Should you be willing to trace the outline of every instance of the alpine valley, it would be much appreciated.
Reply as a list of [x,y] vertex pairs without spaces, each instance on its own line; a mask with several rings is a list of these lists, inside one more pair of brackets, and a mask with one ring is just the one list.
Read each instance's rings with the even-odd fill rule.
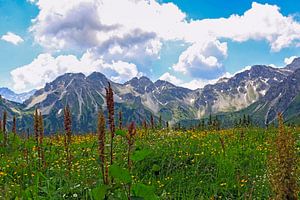
[[172,124],[186,120],[197,120],[201,118],[207,118],[210,114],[224,116],[233,120],[227,120],[227,125],[233,124],[234,118],[245,114],[250,115],[254,120],[262,125],[273,122],[277,112],[282,112],[286,121],[293,123],[299,123],[300,109],[300,58],[296,58],[292,63],[283,68],[275,68],[263,65],[256,65],[229,78],[221,78],[217,83],[208,85],[203,88],[194,90],[176,86],[169,82],[160,80],[153,82],[147,77],[134,78],[122,84],[116,83],[110,80],[101,73],[95,72],[87,76],[80,73],[75,74],[67,73],[46,84],[44,88],[36,91],[18,95],[7,89],[0,90],[2,97],[0,104],[0,112],[7,111],[10,122],[13,115],[17,116],[18,123],[25,125],[19,127],[32,129],[32,116],[35,108],[40,109],[45,119],[45,129],[47,133],[63,130],[63,109],[68,104],[72,111],[73,130],[78,133],[95,131],[97,111],[102,108],[106,113],[105,94],[105,89],[110,81],[112,86],[116,105],[115,112],[122,111],[126,123],[133,120],[140,122],[145,119],[149,121],[152,114],[157,122],[160,115],[164,121],[168,121]]

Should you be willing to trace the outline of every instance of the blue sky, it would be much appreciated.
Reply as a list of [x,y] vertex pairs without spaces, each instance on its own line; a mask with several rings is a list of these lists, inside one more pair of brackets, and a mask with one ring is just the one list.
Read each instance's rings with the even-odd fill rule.
[[19,92],[41,87],[47,82],[66,72],[82,72],[88,75],[93,71],[100,71],[113,80],[119,82],[123,82],[135,76],[145,75],[154,80],[163,79],[185,87],[198,88],[207,83],[213,82],[222,76],[229,76],[249,65],[260,64],[273,65],[279,67],[285,65],[286,58],[300,55],[300,4],[293,0],[243,1],[207,0],[157,0],[142,0],[138,1],[122,0],[100,0],[82,0],[75,1],[65,0],[30,0],[0,0],[0,86],[7,86]]

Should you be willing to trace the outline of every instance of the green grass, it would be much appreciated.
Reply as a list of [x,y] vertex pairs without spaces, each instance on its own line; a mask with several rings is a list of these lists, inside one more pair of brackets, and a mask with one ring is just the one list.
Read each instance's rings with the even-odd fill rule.
[[[170,131],[166,130],[154,131],[137,131],[141,135],[136,139],[134,156],[138,157],[137,152],[147,152],[142,159],[135,159],[131,174],[133,183],[137,188],[139,183],[145,184],[139,188],[150,185],[158,199],[268,199],[271,193],[267,175],[267,155],[270,148],[269,142],[278,130],[272,128],[267,130],[258,128],[243,128],[237,129],[223,130],[218,132],[212,131]],[[97,135],[88,134],[74,136],[71,150],[73,155],[72,168],[68,173],[63,144],[63,137],[59,135],[45,138],[45,155],[47,165],[45,169],[38,166],[39,161],[33,138],[26,140],[10,135],[8,147],[0,147],[0,199],[14,199],[18,198],[29,199],[97,199],[97,195],[100,195],[102,186],[102,178],[98,156]],[[126,168],[126,139],[118,134],[115,142],[116,164],[121,167]],[[121,187],[111,192],[108,199],[125,199]],[[299,140],[300,129],[291,129]],[[222,148],[220,137],[225,140],[225,153]],[[29,152],[26,160],[25,150]],[[135,189],[135,193],[142,192]],[[300,154],[300,144],[298,150]],[[3,137],[1,133],[1,142]]]

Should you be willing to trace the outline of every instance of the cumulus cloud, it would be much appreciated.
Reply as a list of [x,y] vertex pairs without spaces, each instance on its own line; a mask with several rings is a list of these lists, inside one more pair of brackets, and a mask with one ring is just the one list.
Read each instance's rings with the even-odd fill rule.
[[[104,59],[109,61],[113,60],[134,61],[139,61],[150,58],[158,58],[161,47],[161,42],[156,32],[150,29],[146,29],[141,25],[146,23],[141,16],[148,16],[143,13],[143,7],[146,13],[148,5],[146,1],[128,1],[106,0],[100,1],[92,0],[66,1],[68,0],[56,1],[41,0],[37,2],[40,12],[35,20],[30,30],[34,34],[36,42],[49,49],[56,50],[75,48],[84,51],[87,49],[96,53]],[[134,16],[130,17],[130,13],[135,13]],[[154,15],[154,9],[150,15]],[[136,15],[138,11],[140,16]]]
[[15,45],[17,45],[23,42],[24,40],[20,36],[16,34],[11,32],[8,32],[4,35],[2,35],[1,40],[11,43]]
[[291,64],[294,60],[294,59],[298,57],[296,56],[292,56],[284,59],[284,63],[287,65]]
[[[173,3],[162,3],[156,0],[81,0],[74,1],[64,0],[27,0],[35,3],[40,10],[30,29],[36,43],[51,51],[71,51],[75,49],[83,54],[88,51],[96,57],[92,60],[99,60],[104,63],[109,63],[109,66],[118,65],[115,63],[127,63],[138,66],[137,71],[141,71],[142,66],[146,67],[153,59],[159,59],[163,43],[169,41],[180,41],[189,46],[180,56],[177,63],[173,66],[174,70],[198,79],[214,79],[225,72],[223,62],[227,55],[227,44],[221,41],[225,39],[243,43],[248,40],[264,40],[269,43],[271,51],[279,51],[284,48],[295,45],[300,45],[300,24],[291,16],[285,16],[280,12],[280,8],[275,5],[252,3],[251,8],[241,15],[234,14],[226,18],[192,20],[188,19],[186,14]],[[114,80],[120,79],[121,75],[117,75]]]
[[268,41],[273,51],[278,51],[286,47],[299,43],[300,35],[300,24],[290,16],[284,16],[280,13],[280,9],[277,5],[261,4],[253,2],[251,9],[247,10],[243,15],[232,15],[228,18],[212,19],[198,20],[191,22],[191,26],[195,29],[199,31],[209,32],[212,35],[217,38],[227,38],[235,41],[242,42],[252,39],[255,40],[264,40]]
[[64,74],[65,73],[76,73],[81,72],[87,75],[95,71],[101,72],[108,76],[111,80],[119,82],[123,82],[129,79],[140,75],[135,64],[121,61],[107,63],[100,59],[95,59],[94,55],[89,52],[87,52],[79,59],[73,55],[62,55],[55,57],[47,53],[41,54],[30,63],[30,64],[19,67],[10,72],[13,80],[13,88],[18,91],[22,91],[30,89],[43,87],[45,83],[53,81],[56,77]]
[[205,77],[208,79],[212,79],[218,77],[226,71],[223,67],[222,61],[226,58],[227,54],[227,43],[222,43],[218,41],[214,41],[212,42],[207,42],[204,44],[196,43],[191,46],[185,51],[180,55],[178,63],[173,66],[173,70],[187,74],[193,77]]
[[[201,42],[225,38],[240,42],[246,41],[250,39],[257,40],[265,40],[269,42],[272,50],[277,51],[298,42],[300,38],[300,24],[294,20],[292,16],[283,16],[280,12],[280,8],[275,5],[252,3],[252,7],[242,15],[232,15],[227,18],[208,19],[198,20],[188,20],[186,14],[180,10],[177,6],[172,3],[160,3],[154,0],[125,0],[121,1],[117,0],[80,0],[71,2],[67,0],[54,1],[52,0],[40,0],[37,2],[40,12],[31,29],[34,33],[36,41],[45,46],[51,48],[61,48],[71,46],[84,47],[94,47],[105,42],[109,42],[117,44],[122,48],[121,41],[112,40],[112,38],[117,38],[122,39],[136,29],[144,33],[153,33],[152,39],[173,40],[182,40],[189,43]],[[147,37],[145,41],[150,40]],[[139,38],[138,34],[135,38]]]
[[170,82],[175,85],[179,85],[183,83],[183,81],[172,75],[168,72],[164,73],[159,79],[160,80],[162,80]]
[[[224,78],[230,78],[234,76],[234,74],[231,74],[227,72],[223,74],[217,78],[213,79],[202,79],[198,78],[194,79],[191,81],[186,82],[169,73],[170,72],[166,72],[158,79],[160,80],[164,80],[170,82],[175,85],[191,89],[193,90],[201,88],[209,84],[214,84],[218,82],[220,80]],[[243,70],[247,70],[249,68],[246,68]]]
[[220,79],[209,79],[211,80],[205,79],[195,79],[189,82],[183,83],[180,86],[194,90],[197,89],[202,88],[207,85],[209,84],[213,84],[217,82]]

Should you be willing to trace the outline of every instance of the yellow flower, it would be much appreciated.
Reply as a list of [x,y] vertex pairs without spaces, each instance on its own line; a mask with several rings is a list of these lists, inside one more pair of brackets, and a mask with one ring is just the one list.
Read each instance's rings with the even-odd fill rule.
[[6,176],[6,173],[1,171],[0,172],[0,176]]
[[226,186],[226,183],[221,183],[220,186]]

